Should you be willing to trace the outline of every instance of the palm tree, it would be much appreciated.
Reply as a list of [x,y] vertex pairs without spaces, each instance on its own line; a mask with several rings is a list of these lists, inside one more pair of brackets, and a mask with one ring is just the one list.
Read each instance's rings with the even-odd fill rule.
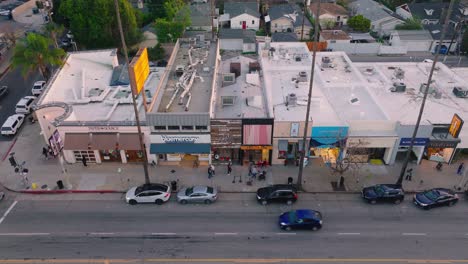
[[58,43],[58,36],[62,34],[63,33],[65,29],[63,25],[60,25],[56,23],[52,22],[48,23],[45,28],[47,34],[48,33],[50,37],[53,41],[56,48],[59,48]]
[[39,69],[45,81],[49,79],[50,75],[48,67],[49,65],[58,66],[63,63],[63,58],[66,54],[63,49],[53,47],[52,40],[39,34],[29,33],[27,37],[18,43],[15,48],[12,63],[13,68],[21,66],[23,76],[26,76],[30,73]]

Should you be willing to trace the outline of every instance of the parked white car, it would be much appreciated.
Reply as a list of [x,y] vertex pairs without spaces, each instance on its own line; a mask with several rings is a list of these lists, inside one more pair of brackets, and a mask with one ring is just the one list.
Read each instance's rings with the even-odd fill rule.
[[1,128],[1,134],[4,135],[15,135],[23,123],[25,118],[25,115],[21,114],[15,114],[13,115],[8,117],[6,121],[4,123]]
[[41,94],[43,92],[46,82],[44,81],[38,81],[36,82],[35,82],[31,90],[33,96],[37,96]]
[[24,96],[16,105],[16,106],[15,112],[18,114],[27,114],[31,113],[33,104],[37,97],[33,96]]
[[170,186],[163,184],[156,184],[152,183],[150,184],[146,184],[139,186],[133,187],[127,191],[125,198],[127,203],[134,205],[138,203],[155,203],[159,205],[169,200],[171,194],[171,190]]

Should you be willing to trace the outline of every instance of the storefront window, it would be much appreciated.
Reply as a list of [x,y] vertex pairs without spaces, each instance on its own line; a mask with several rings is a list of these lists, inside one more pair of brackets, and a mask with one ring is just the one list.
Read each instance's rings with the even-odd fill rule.
[[83,158],[83,157],[85,158],[87,162],[94,163],[96,162],[96,158],[94,154],[94,151],[73,151],[75,158],[77,161],[81,161]]
[[109,162],[121,161],[120,152],[117,150],[100,150],[99,152],[101,156],[101,160],[104,161],[111,161]]

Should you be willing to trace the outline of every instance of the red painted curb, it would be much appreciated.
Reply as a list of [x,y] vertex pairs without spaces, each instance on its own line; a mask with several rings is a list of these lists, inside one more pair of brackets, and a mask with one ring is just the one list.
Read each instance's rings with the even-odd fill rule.
[[12,144],[10,146],[5,154],[2,159],[2,162],[5,161],[6,157],[7,158],[9,154],[16,142],[18,137],[15,137]]
[[10,64],[1,74],[0,72],[0,80],[5,74],[6,76],[6,73],[10,70],[11,66]]
[[31,194],[57,194],[76,193],[81,193],[85,194],[94,193],[123,193],[122,191],[110,190],[22,190],[17,192],[20,192],[18,193]]

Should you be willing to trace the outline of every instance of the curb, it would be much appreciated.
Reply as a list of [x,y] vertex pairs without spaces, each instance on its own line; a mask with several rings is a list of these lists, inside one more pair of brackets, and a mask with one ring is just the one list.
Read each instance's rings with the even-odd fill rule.
[[19,190],[19,191],[8,189],[9,190],[20,193],[27,194],[65,194],[70,193],[77,194],[83,194],[98,193],[102,194],[109,193],[125,193],[121,191],[109,190],[49,190],[51,191],[45,190]]
[[11,65],[8,65],[4,71],[0,73],[0,78],[1,80],[4,76],[5,75],[7,74],[11,67]]

